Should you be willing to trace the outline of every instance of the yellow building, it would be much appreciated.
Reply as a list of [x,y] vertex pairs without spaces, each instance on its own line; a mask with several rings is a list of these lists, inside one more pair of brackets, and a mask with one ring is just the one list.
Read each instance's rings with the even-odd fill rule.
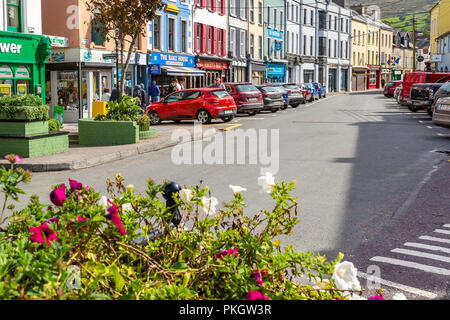
[[430,50],[432,55],[438,53],[438,48],[439,48],[437,39],[439,35],[438,29],[439,23],[439,14],[441,1],[439,1],[430,11]]
[[250,79],[253,84],[261,84],[265,82],[265,78],[266,66],[264,60],[264,10],[264,0],[247,0],[248,15],[248,38],[247,36],[248,44],[248,52],[250,56],[250,60],[248,64],[250,75]]
[[381,84],[382,86],[392,80],[392,72],[391,61],[393,53],[393,40],[394,30],[390,27],[384,23],[380,23],[380,54],[381,76]]
[[365,90],[367,87],[366,79],[367,67],[367,48],[366,39],[368,31],[367,23],[365,18],[357,12],[353,10],[352,21],[352,64],[353,68],[352,81],[352,91],[358,91]]
[[436,69],[436,63],[440,63],[442,58],[439,51],[440,44],[439,39],[443,35],[450,32],[450,0],[442,0],[437,2],[435,6],[430,10],[430,16],[431,21],[430,26],[430,47],[431,55],[432,69]]

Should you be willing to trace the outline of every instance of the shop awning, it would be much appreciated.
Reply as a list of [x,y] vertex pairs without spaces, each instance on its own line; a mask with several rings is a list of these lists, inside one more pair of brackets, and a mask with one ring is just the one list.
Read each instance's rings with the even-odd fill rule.
[[205,73],[205,71],[192,67],[184,67],[170,66],[164,65],[166,66],[161,66],[162,69],[166,70],[167,74],[167,75],[174,76],[203,76]]

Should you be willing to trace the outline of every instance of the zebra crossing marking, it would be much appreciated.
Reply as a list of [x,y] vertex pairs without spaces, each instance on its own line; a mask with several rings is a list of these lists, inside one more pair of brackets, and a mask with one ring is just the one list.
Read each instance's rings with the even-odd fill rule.
[[448,257],[432,254],[419,251],[412,250],[406,249],[397,248],[390,251],[396,253],[397,253],[414,256],[419,257],[426,258],[439,261],[450,263],[450,257]]
[[430,250],[433,251],[439,251],[447,253],[450,253],[450,249],[442,247],[429,245],[419,243],[409,242],[408,242],[403,245],[410,247],[413,247]]
[[427,236],[422,236],[420,237],[419,238],[419,239],[424,240],[434,241],[439,242],[446,243],[450,243],[450,240],[449,239],[445,239],[433,237]]
[[450,231],[447,230],[437,229],[433,231],[436,233],[438,233],[450,235]]
[[377,256],[370,259],[371,261],[384,263],[396,265],[415,269],[421,270],[428,273],[433,273],[448,276],[450,276],[450,270],[438,267],[435,267],[418,263],[410,261],[402,260],[392,258]]

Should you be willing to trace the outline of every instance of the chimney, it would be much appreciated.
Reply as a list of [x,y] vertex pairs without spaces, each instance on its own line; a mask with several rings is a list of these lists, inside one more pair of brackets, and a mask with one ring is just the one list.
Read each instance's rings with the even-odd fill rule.
[[360,3],[361,4],[353,5],[349,8],[357,12],[358,14],[363,15],[365,14],[365,8],[364,4]]
[[342,7],[347,8],[347,1],[345,0],[334,0],[333,2]]

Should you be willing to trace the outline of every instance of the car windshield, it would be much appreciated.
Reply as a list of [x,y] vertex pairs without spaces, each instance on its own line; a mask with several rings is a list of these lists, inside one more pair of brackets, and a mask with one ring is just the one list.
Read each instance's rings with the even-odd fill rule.
[[390,82],[385,85],[387,86],[394,86],[395,84],[395,82]]
[[291,90],[299,90],[299,87],[295,85],[286,85],[285,88]]
[[271,92],[279,92],[277,88],[278,87],[267,86],[265,87],[261,87],[261,90],[266,93]]
[[236,85],[236,88],[238,92],[255,92],[259,90],[254,86],[250,84],[246,84],[244,85]]
[[210,94],[216,97],[220,98],[224,98],[229,96],[228,92],[224,90],[218,90],[216,91],[211,91]]
[[276,88],[279,92],[283,93],[287,92],[285,88],[281,86],[277,86]]

